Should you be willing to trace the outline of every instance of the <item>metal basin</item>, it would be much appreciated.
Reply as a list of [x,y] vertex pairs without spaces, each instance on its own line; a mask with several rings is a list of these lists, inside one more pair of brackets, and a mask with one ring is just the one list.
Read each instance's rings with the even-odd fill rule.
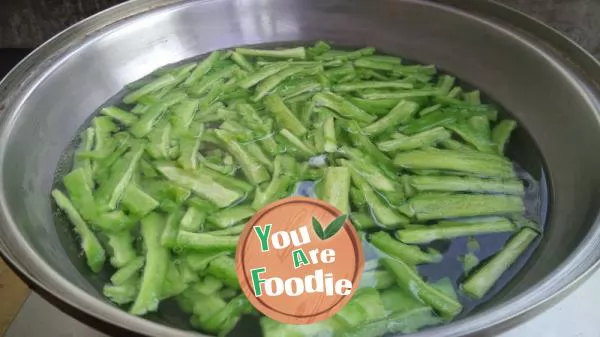
[[600,90],[594,80],[600,78],[600,67],[592,57],[562,36],[542,24],[494,3],[478,0],[447,1],[391,0],[368,1],[352,0],[220,0],[198,1],[151,0],[128,2],[77,24],[42,46],[15,68],[0,85],[0,251],[28,282],[74,316],[102,326],[114,333],[128,332],[157,336],[198,336],[161,317],[153,321],[131,316],[104,300],[98,290],[99,278],[89,274],[78,255],[78,246],[63,244],[67,229],[54,225],[49,194],[61,154],[83,123],[96,108],[130,82],[161,66],[216,49],[248,44],[303,42],[325,39],[340,45],[359,46],[371,45],[385,52],[400,55],[419,62],[435,64],[481,90],[512,113],[526,128],[532,140],[514,144],[521,160],[536,157],[531,144],[536,144],[546,165],[551,189],[550,207],[544,239],[520,274],[489,302],[471,314],[445,326],[424,331],[413,336],[446,336],[491,335],[536,313],[563,295],[594,268],[600,256],[600,231],[598,223],[600,160],[596,150],[600,140]]

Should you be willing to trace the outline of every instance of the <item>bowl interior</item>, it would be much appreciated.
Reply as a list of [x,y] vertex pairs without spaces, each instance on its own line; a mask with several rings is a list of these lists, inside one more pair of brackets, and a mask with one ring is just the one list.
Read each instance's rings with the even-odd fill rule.
[[55,227],[49,195],[57,165],[64,150],[86,120],[95,109],[121,90],[124,85],[145,75],[156,68],[217,49],[241,45],[290,42],[305,43],[321,39],[345,46],[373,46],[385,53],[400,55],[421,63],[430,63],[480,89],[492,100],[503,106],[525,127],[516,133],[509,152],[539,180],[543,174],[551,187],[544,239],[518,275],[495,297],[476,311],[481,312],[515,298],[555,271],[582,242],[594,224],[597,214],[600,161],[595,150],[600,141],[597,98],[576,68],[560,55],[524,32],[514,31],[491,21],[429,2],[384,0],[374,3],[366,1],[220,0],[190,2],[161,8],[117,22],[84,36],[76,30],[71,32],[72,44],[46,60],[43,65],[30,70],[27,87],[19,89],[5,107],[11,116],[1,159],[3,194],[9,214],[32,252],[71,284],[104,301],[98,290],[105,277],[90,274],[79,257],[79,246],[62,244],[73,240],[67,225]]

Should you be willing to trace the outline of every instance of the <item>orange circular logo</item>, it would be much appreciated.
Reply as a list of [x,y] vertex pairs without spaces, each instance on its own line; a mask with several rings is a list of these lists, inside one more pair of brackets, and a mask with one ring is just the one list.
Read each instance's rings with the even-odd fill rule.
[[305,197],[290,197],[268,205],[254,216],[241,234],[236,253],[237,272],[242,290],[255,308],[267,316],[282,323],[295,324],[309,324],[331,317],[347,303],[358,286],[364,266],[364,260],[360,238],[347,216],[329,204],[319,200]]

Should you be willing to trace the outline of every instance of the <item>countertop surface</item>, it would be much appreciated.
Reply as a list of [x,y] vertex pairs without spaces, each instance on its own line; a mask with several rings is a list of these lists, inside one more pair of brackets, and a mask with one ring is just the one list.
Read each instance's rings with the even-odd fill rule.
[[[0,78],[3,73],[2,68],[6,68],[27,52],[67,26],[81,19],[123,1],[121,0],[22,0],[20,1],[0,1]],[[569,296],[535,318],[500,335],[499,337],[600,337],[600,321],[598,323],[596,299],[600,298],[600,272],[599,270]],[[514,7],[546,23],[564,33],[600,59],[600,0],[498,0],[498,2]],[[86,337],[106,337],[101,333],[94,330],[60,312],[36,294],[31,294],[27,299],[6,333],[5,337],[69,336]],[[0,278],[0,336],[2,332],[2,319],[12,319],[11,315],[2,316],[2,306],[10,301],[6,301],[8,294],[21,298],[26,296],[26,288],[0,263],[0,276],[9,281],[5,285]],[[6,50],[1,48],[22,48],[22,50]]]

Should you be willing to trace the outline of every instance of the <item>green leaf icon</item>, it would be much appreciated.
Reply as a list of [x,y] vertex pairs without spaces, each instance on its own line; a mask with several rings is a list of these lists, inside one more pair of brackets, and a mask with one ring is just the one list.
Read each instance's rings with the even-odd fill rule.
[[312,217],[312,225],[314,230],[318,237],[322,240],[326,240],[332,237],[342,228],[344,223],[348,216],[344,214],[340,216],[335,219],[327,226],[324,231],[320,222],[314,217]]
[[326,228],[324,232],[324,235],[325,239],[331,238],[332,237],[342,228],[345,221],[347,217],[347,215],[343,214],[338,217],[331,222]]
[[314,217],[312,217],[312,225],[315,232],[320,239],[323,240],[325,239],[325,235],[322,227],[319,221]]

